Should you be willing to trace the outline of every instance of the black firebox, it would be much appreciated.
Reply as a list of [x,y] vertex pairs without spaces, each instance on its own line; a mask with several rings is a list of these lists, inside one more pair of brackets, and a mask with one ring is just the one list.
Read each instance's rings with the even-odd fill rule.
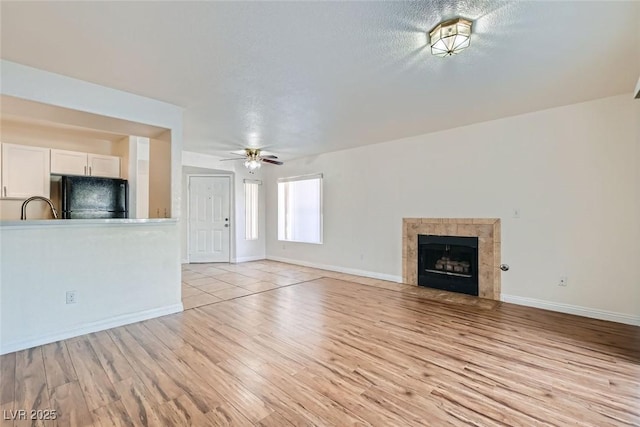
[[418,235],[418,285],[438,289],[478,296],[478,237],[472,237]]

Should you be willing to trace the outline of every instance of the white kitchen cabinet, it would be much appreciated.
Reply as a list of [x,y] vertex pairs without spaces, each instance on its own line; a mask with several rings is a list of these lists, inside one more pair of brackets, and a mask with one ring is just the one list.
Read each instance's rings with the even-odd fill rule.
[[40,196],[49,197],[50,193],[50,149],[46,148],[2,143],[2,198],[17,198],[24,199],[33,196]]
[[63,150],[51,149],[51,173],[63,175],[80,175],[104,177],[116,178],[120,178],[120,158],[115,156],[103,155]]
[[116,178],[120,178],[120,158],[113,156],[92,154],[88,154],[88,163],[89,175],[94,176]]
[[72,151],[55,149],[51,149],[51,174],[70,175],[88,175],[88,163],[87,165],[88,158],[87,153]]

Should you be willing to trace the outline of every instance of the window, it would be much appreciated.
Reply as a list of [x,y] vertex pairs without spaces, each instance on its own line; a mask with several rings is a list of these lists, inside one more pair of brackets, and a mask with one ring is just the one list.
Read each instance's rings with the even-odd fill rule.
[[322,244],[322,174],[278,179],[278,240],[289,241]]
[[259,200],[259,189],[260,181],[246,180],[244,182],[245,212],[245,240],[258,240]]

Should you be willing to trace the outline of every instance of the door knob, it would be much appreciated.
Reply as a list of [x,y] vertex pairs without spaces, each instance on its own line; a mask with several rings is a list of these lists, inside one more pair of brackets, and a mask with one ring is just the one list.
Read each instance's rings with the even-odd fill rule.
[[224,224],[224,227],[229,227],[229,224]]

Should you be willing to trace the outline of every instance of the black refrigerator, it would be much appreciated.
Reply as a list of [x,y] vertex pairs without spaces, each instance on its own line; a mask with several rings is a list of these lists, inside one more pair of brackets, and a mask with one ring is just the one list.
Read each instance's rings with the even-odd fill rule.
[[81,176],[61,176],[61,210],[63,219],[94,219],[117,218],[128,218],[128,180],[121,179]]

